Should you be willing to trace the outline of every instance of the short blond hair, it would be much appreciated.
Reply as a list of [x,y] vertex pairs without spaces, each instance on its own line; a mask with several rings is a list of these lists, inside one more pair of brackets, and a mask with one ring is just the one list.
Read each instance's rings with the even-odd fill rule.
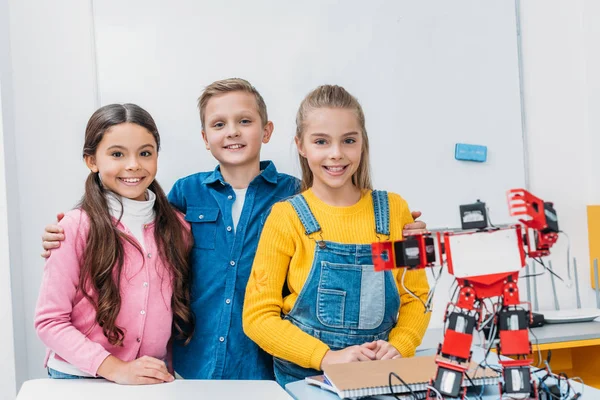
[[[361,160],[357,170],[352,177],[352,183],[360,189],[372,189],[372,183],[370,171],[369,143],[366,128],[364,112],[358,100],[342,87],[335,85],[322,85],[309,93],[302,102],[297,113],[296,120],[296,137],[299,142],[302,143],[307,118],[309,118],[310,112],[316,109],[323,108],[349,109],[355,113],[360,126],[362,139]],[[299,158],[302,172],[301,190],[304,191],[312,187],[314,177],[307,160],[299,154]]]
[[205,112],[207,104],[212,97],[222,94],[239,91],[254,95],[263,127],[268,121],[267,108],[263,98],[256,88],[247,81],[240,78],[228,78],[230,79],[219,80],[214,82],[207,86],[199,98],[197,104],[199,110],[202,127],[204,130],[205,120]]

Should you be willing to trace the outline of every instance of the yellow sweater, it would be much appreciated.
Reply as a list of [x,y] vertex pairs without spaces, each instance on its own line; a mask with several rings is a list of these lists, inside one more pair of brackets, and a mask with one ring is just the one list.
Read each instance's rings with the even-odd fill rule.
[[[322,358],[330,348],[324,343],[281,318],[281,313],[289,313],[305,283],[311,268],[314,256],[315,240],[308,237],[292,205],[288,202],[282,202],[274,205],[262,232],[245,296],[243,316],[244,332],[263,349],[274,356],[290,361],[300,366],[320,370]],[[350,244],[368,244],[378,241],[375,231],[374,209],[370,190],[364,191],[358,203],[347,207],[332,206],[320,201],[310,189],[303,194],[311,210],[322,229],[322,240]],[[405,357],[412,356],[423,337],[429,322],[429,314],[425,314],[422,303],[403,290],[400,283],[403,269],[397,269],[393,271],[401,298],[401,310],[397,324],[390,333],[389,342]],[[390,240],[401,240],[404,226],[413,221],[406,201],[397,194],[389,193],[390,217]],[[407,272],[404,281],[405,286],[425,301],[429,288],[425,272],[421,270]],[[282,290],[286,278],[291,294],[282,299]]]

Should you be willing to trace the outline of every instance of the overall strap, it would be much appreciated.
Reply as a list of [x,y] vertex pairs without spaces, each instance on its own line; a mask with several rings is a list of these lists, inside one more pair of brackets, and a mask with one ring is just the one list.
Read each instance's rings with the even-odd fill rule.
[[309,235],[313,233],[318,232],[322,229],[320,226],[309,207],[303,195],[299,194],[286,201],[289,201],[294,208],[304,227],[306,235]]
[[388,195],[387,191],[372,190],[372,197],[374,209],[374,214],[377,234],[389,236],[390,234],[389,208]]

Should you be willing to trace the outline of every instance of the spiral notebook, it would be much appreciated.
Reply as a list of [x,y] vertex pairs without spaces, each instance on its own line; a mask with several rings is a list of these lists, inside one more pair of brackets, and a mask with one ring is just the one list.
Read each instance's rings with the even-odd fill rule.
[[[324,375],[317,375],[315,376],[310,376],[305,378],[306,383],[311,385],[320,387],[322,389],[329,391],[333,393],[338,394],[337,390],[334,388]],[[415,400],[411,393],[406,395],[400,394],[396,394],[396,398],[400,400]],[[389,399],[389,396],[374,397],[375,399],[380,398]]]
[[[430,379],[434,377],[437,371],[437,365],[435,361],[435,356],[426,356],[422,357],[402,358],[391,360],[381,360],[328,365],[324,367],[324,373],[326,380],[341,399],[391,394],[389,383],[389,373],[393,372],[400,376],[410,387],[414,392],[427,390]],[[498,384],[500,377],[499,373],[489,368],[477,367],[477,363],[472,362],[467,373],[475,386],[493,385]],[[403,394],[411,392],[408,388],[396,379],[392,377],[392,385],[393,393]],[[471,382],[465,378],[462,386],[470,386]]]

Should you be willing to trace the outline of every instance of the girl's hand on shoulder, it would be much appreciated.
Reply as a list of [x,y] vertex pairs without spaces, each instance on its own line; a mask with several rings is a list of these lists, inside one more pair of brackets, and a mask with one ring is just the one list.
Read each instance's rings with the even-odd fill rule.
[[402,357],[396,348],[388,342],[383,340],[377,340],[379,341],[369,342],[360,346],[372,350],[375,354],[376,360],[382,360],[393,359]]
[[98,375],[116,383],[126,385],[137,385],[154,384],[166,382],[171,382],[175,379],[168,371],[164,362],[158,359],[148,356],[144,356],[132,361],[128,362],[123,361],[111,355],[105,359],[98,369]]
[[425,232],[427,227],[425,222],[416,220],[423,214],[419,211],[412,211],[411,214],[414,220],[414,223],[406,224],[403,228],[403,236],[418,234]]
[[370,348],[361,346],[355,345],[337,351],[329,350],[325,355],[321,363],[321,370],[324,366],[333,364],[354,362],[359,361],[364,361],[375,360],[376,353]]

